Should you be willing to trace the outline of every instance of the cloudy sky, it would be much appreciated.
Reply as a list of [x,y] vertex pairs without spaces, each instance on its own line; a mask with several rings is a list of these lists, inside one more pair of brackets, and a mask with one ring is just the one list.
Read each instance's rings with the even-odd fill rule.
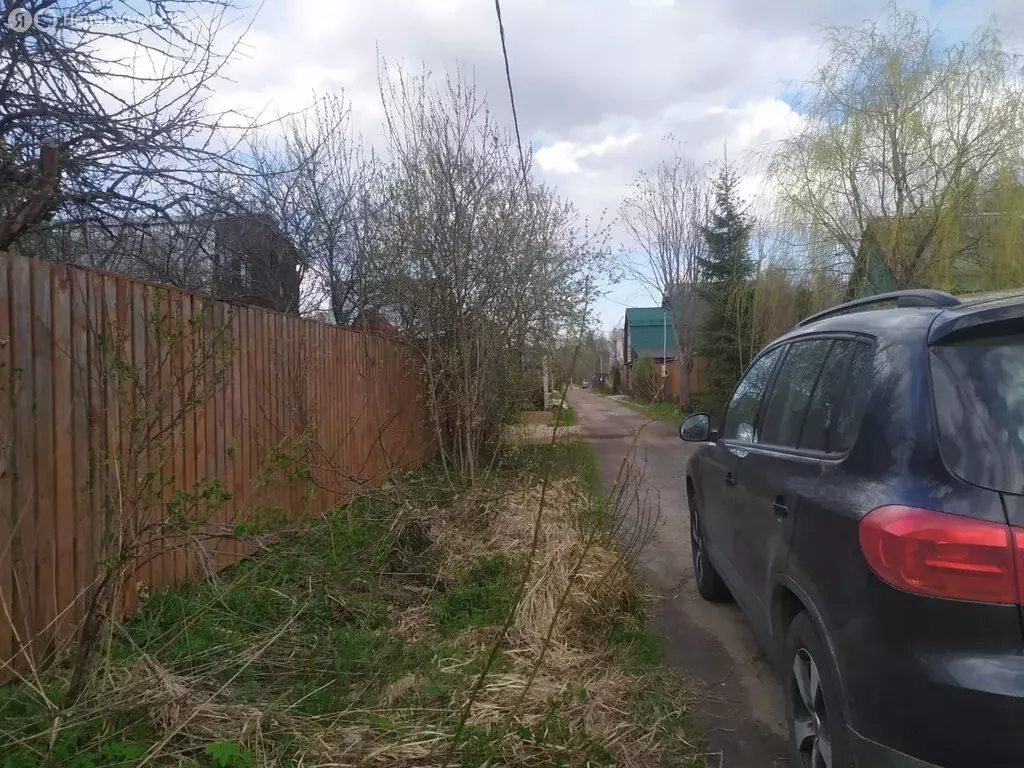
[[[731,158],[764,148],[800,120],[791,107],[792,94],[813,70],[821,54],[822,28],[880,18],[888,3],[880,0],[503,0],[502,7],[522,137],[534,146],[541,175],[593,219],[613,217],[632,177],[664,155],[666,134],[675,134],[696,161],[718,158],[727,144]],[[371,138],[378,132],[381,113],[376,85],[378,56],[439,72],[459,65],[488,95],[493,110],[512,125],[493,0],[265,0],[226,83],[216,96],[227,105],[282,113],[308,105],[314,94],[344,90],[352,104],[355,128]],[[1024,36],[1024,0],[901,0],[900,5],[925,15],[951,39],[965,37],[994,14],[1012,43]],[[624,306],[648,305],[656,301],[638,284],[625,283],[610,287],[598,307],[603,328],[621,325]],[[615,228],[613,246],[623,245],[621,231]],[[756,178],[748,183],[748,193],[756,193]]]

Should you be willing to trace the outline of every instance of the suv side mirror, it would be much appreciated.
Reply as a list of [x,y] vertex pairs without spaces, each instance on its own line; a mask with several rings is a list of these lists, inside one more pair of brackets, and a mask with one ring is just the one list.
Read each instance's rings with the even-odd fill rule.
[[686,417],[681,422],[679,426],[679,435],[682,440],[690,442],[705,442],[711,437],[710,416],[706,413],[697,413]]

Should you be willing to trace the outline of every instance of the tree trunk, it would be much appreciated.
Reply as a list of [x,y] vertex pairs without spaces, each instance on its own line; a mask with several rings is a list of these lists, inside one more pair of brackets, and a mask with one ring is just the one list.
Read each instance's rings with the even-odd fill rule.
[[688,411],[692,394],[690,390],[690,375],[693,364],[692,356],[680,348],[679,353],[680,385],[679,389],[680,393],[678,406]]
[[551,408],[550,395],[550,387],[548,361],[547,355],[543,358],[542,369],[542,380],[543,396],[544,410],[548,412]]

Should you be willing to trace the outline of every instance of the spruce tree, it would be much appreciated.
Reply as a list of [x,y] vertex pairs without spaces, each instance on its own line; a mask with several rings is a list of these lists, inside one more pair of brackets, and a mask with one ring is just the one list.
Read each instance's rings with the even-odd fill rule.
[[748,313],[751,282],[755,272],[755,265],[749,254],[749,241],[753,223],[738,192],[739,179],[731,164],[723,162],[713,183],[714,203],[707,225],[702,228],[707,247],[706,254],[700,261],[702,279],[701,294],[708,307],[708,312],[699,337],[697,353],[707,359],[710,389],[713,398],[722,405],[749,361],[745,346],[748,340]]

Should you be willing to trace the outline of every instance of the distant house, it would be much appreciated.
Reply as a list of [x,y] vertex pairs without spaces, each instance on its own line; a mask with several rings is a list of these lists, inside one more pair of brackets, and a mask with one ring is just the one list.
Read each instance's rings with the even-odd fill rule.
[[650,355],[658,364],[677,359],[677,349],[670,316],[667,310],[661,307],[626,308],[623,332],[623,348],[622,359],[628,371],[636,360],[645,355]]
[[382,314],[372,309],[368,309],[359,313],[351,325],[353,329],[365,332],[388,336],[398,336],[398,329]]
[[1017,210],[1001,211],[997,202],[988,200],[982,211],[964,213],[957,218],[955,227],[940,227],[933,217],[924,215],[898,224],[892,219],[876,218],[867,221],[858,243],[846,295],[847,300],[888,292],[900,287],[929,285],[936,252],[945,252],[945,259],[949,266],[947,288],[956,294],[974,292],[991,287],[986,279],[1000,253],[1011,252],[1013,259],[1024,240],[1024,221]]
[[292,314],[299,314],[300,290],[299,255],[295,245],[265,216],[228,216],[214,222],[215,244],[213,251],[214,273],[214,294],[219,298]]
[[17,249],[22,255],[105,270],[136,278],[211,294],[220,299],[298,315],[300,298],[300,255],[297,249],[267,216],[227,214],[177,219],[145,219],[115,222],[56,223],[22,240]]

